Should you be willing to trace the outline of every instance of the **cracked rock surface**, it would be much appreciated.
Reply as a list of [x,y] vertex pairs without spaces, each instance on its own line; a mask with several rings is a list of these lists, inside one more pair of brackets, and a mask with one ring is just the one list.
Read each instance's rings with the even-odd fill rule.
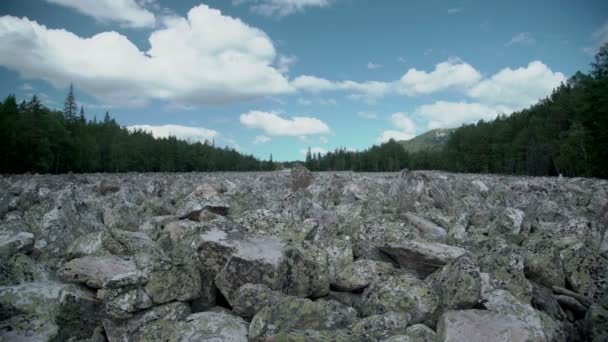
[[293,170],[253,173],[226,173],[30,175],[0,176],[0,341],[362,341],[607,341],[608,329],[608,180],[576,178],[543,178],[418,171],[394,173],[311,173],[299,165]]

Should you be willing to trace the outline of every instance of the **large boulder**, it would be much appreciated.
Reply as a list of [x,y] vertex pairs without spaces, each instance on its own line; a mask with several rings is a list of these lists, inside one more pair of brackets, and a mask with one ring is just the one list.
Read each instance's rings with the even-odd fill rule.
[[427,220],[420,216],[413,213],[406,213],[405,216],[408,220],[418,231],[421,236],[430,238],[437,241],[441,241],[445,239],[447,234],[446,229],[428,220]]
[[514,342],[542,342],[546,341],[544,338],[540,339],[536,337],[533,331],[522,321],[512,315],[479,310],[462,310],[458,311],[449,311],[443,314],[438,322],[437,337],[437,342],[485,342],[489,341]]
[[394,243],[387,244],[379,248],[393,259],[401,266],[405,268],[413,271],[423,278],[427,276],[451,261],[466,253],[466,250],[461,248],[438,243],[430,243],[418,241],[404,241],[398,244]]
[[574,291],[597,302],[603,295],[608,294],[608,264],[608,260],[602,256],[596,251],[582,243],[578,243],[560,252],[566,278]]
[[481,295],[482,282],[479,268],[473,259],[470,255],[465,254],[431,275],[425,280],[433,290],[438,299],[438,304],[433,316],[432,325],[443,312],[450,310],[461,310],[474,308],[479,302]]
[[331,285],[337,291],[351,292],[360,291],[368,286],[379,276],[392,274],[395,270],[394,264],[383,262],[363,259],[359,259],[342,269],[337,275]]
[[417,323],[425,321],[433,313],[437,306],[437,298],[432,288],[420,280],[409,274],[399,274],[401,275],[381,276],[366,289],[363,294],[363,302],[361,306],[362,313],[367,316],[392,312],[408,314],[413,323]]
[[312,301],[307,299],[288,296],[283,298],[276,304],[272,306],[266,306],[253,317],[249,329],[249,338],[254,341],[261,340],[266,337],[270,337],[282,331],[286,331],[294,329],[309,330],[334,330],[348,327],[357,320],[357,312],[352,308],[343,305],[334,301]]
[[87,289],[76,285],[51,282],[39,282],[35,283],[28,283],[12,286],[0,287],[0,320],[6,320],[0,324],[4,328],[0,330],[0,338],[4,333],[8,341],[10,336],[15,339],[19,336],[44,336],[50,339],[66,340],[71,337],[78,338],[88,338],[95,327],[99,325],[104,317],[103,308],[101,302],[95,298],[95,294]]

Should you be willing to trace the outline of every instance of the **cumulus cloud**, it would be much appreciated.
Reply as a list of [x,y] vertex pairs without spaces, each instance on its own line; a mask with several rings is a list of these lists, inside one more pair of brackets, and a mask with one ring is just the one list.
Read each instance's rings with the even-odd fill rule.
[[505,44],[505,46],[520,45],[531,45],[535,43],[535,39],[533,38],[529,32],[521,32],[512,37],[510,41]]
[[451,58],[436,65],[432,72],[421,71],[411,67],[400,79],[392,82],[371,81],[359,82],[349,80],[343,81],[333,81],[310,75],[303,75],[295,78],[291,83],[298,90],[316,93],[327,91],[352,91],[351,98],[367,100],[371,102],[391,93],[395,93],[412,96],[437,92],[450,89],[465,89],[482,80],[482,75],[473,67],[457,58]]
[[452,88],[466,88],[478,82],[483,77],[478,71],[469,64],[464,62],[457,58],[451,58],[436,65],[434,70],[430,72],[420,71],[414,68],[408,70],[403,76],[397,84],[398,92],[411,96],[419,94],[428,94]]
[[164,138],[174,136],[180,139],[193,142],[198,142],[211,141],[219,135],[217,131],[201,127],[194,127],[168,124],[170,125],[151,126],[153,125],[134,125],[126,127],[130,130],[143,130],[152,133],[153,136],[159,138]]
[[247,127],[261,129],[267,134],[273,136],[303,136],[321,134],[326,134],[331,132],[329,126],[319,119],[310,117],[295,117],[288,119],[282,117],[278,114],[273,112],[251,111],[240,115],[240,123]]
[[[0,65],[16,71],[25,78],[40,78],[59,88],[67,86],[71,81],[84,91],[106,102],[139,105],[151,98],[197,104],[224,103],[292,92],[293,88],[281,72],[272,65],[277,57],[272,41],[264,32],[207,6],[201,5],[191,9],[185,18],[175,17],[165,20],[163,28],[152,32],[149,37],[150,50],[143,52],[124,36],[116,32],[104,32],[88,38],[83,38],[65,30],[50,29],[26,18],[7,16],[0,17]],[[44,64],[39,57],[44,55]]]
[[456,8],[451,8],[447,10],[447,13],[451,15],[456,14],[463,12],[463,8],[459,7],[454,7]]
[[260,144],[268,142],[272,139],[271,138],[267,136],[263,135],[259,135],[255,137],[253,141],[254,144]]
[[312,7],[327,7],[332,4],[336,0],[232,0],[235,5],[250,3],[250,7],[253,12],[267,16],[284,17],[295,13],[302,12],[307,8]]
[[46,0],[47,2],[63,6],[68,7],[88,16],[92,17],[101,22],[116,22],[128,27],[134,27],[138,28],[147,27],[153,27],[155,24],[155,16],[153,13],[142,6],[142,2],[138,2],[134,0]]
[[[329,152],[325,148],[319,147],[313,147],[311,148],[310,149],[311,153],[314,154],[321,153],[319,154],[323,155]],[[300,149],[300,151],[299,151],[301,155],[306,155],[308,151],[308,148],[304,149]]]
[[277,66],[278,70],[282,73],[287,73],[291,67],[292,66],[296,63],[297,63],[298,59],[296,56],[292,55],[279,55],[277,59]]
[[481,102],[494,105],[503,105],[519,109],[523,108],[535,103],[539,99],[550,94],[553,89],[566,80],[565,76],[559,72],[554,72],[540,61],[533,61],[526,66],[515,69],[507,68],[501,70],[491,77],[480,82],[468,90],[467,95]]
[[403,140],[409,140],[415,137],[416,126],[412,120],[404,113],[399,112],[392,114],[390,120],[393,125],[400,130],[389,130],[383,131],[376,141],[379,143],[383,143],[388,141],[391,139],[398,141]]
[[422,105],[416,109],[415,114],[423,117],[428,120],[428,129],[455,127],[463,123],[472,123],[481,119],[488,120],[495,118],[499,114],[512,112],[512,109],[502,106],[491,106],[478,103],[439,101],[432,104]]

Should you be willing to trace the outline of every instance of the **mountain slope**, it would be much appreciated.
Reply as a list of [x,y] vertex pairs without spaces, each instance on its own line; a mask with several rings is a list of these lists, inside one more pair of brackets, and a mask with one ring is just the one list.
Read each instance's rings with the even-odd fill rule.
[[432,150],[440,148],[446,143],[451,133],[452,133],[456,130],[454,127],[450,129],[434,129],[427,132],[423,134],[419,135],[412,139],[404,141],[399,141],[406,151],[411,152],[415,152],[423,150]]

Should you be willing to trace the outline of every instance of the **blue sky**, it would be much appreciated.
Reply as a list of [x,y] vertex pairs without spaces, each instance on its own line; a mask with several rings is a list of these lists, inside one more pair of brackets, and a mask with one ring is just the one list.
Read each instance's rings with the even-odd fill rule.
[[608,39],[608,1],[496,1],[234,0],[188,1],[144,0],[5,0],[0,3],[0,94],[15,93],[20,100],[36,93],[52,108],[61,108],[69,83],[74,82],[77,98],[90,118],[101,118],[107,109],[122,126],[145,128],[158,136],[170,134],[190,140],[214,139],[217,145],[228,145],[266,159],[271,152],[275,160],[301,159],[307,146],[322,152],[341,147],[360,150],[391,138],[408,139],[433,128],[453,127],[524,108],[550,93],[553,88],[578,70],[587,71],[596,49]]

